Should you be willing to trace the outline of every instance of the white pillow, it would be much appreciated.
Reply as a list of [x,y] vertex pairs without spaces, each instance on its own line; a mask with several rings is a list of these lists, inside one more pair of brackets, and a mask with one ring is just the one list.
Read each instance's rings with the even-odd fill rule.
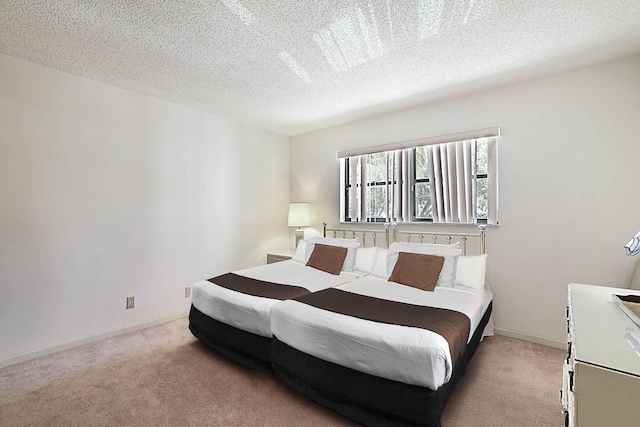
[[486,262],[487,254],[481,254],[483,255],[469,256],[460,256],[457,260],[457,268],[455,282],[455,286],[461,286],[478,289],[484,288],[485,284]]
[[353,272],[355,267],[355,249],[360,246],[359,239],[353,239],[329,238],[323,237],[314,237],[306,240],[305,263],[308,262],[316,243],[327,245],[344,247],[348,249],[346,257],[341,271]]
[[373,268],[370,274],[372,276],[378,277],[386,280],[391,276],[387,272],[387,262],[388,250],[385,248],[378,248],[376,256],[376,260]]
[[356,249],[355,267],[355,271],[370,273],[373,271],[375,265],[377,254],[378,248],[376,247],[366,248],[360,247]]
[[292,260],[305,264],[306,264],[306,240],[301,239],[299,242],[293,257],[292,256]]
[[456,264],[456,260],[462,252],[459,247],[459,243],[447,245],[410,243],[396,242],[389,247],[387,258],[387,271],[392,272],[397,261],[399,252],[405,252],[434,255],[443,256],[445,260],[437,282],[435,286],[452,287],[455,280]]

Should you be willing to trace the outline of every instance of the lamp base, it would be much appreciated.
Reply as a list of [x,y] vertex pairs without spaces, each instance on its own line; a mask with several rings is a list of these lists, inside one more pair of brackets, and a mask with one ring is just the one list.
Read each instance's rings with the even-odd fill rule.
[[304,230],[300,228],[298,228],[295,232],[295,246],[296,250],[298,246],[300,240],[304,240]]

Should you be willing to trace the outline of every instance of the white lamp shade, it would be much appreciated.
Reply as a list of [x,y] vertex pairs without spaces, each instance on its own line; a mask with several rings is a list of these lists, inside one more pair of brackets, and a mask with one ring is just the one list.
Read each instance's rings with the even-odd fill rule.
[[297,202],[295,203],[290,203],[289,207],[288,220],[288,226],[297,226],[295,227],[309,226],[310,224],[309,204],[305,202]]

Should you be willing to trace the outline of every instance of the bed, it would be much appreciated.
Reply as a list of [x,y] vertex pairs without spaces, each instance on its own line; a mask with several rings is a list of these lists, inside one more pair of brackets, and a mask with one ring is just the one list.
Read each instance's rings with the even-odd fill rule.
[[[370,249],[364,250],[367,240],[367,233],[375,246],[376,233],[381,232],[388,234],[388,229],[359,232],[344,229],[338,237],[326,237],[326,226],[324,237],[316,237],[300,243],[292,260],[254,267],[221,275],[208,280],[198,282],[193,286],[192,301],[189,317],[189,330],[202,342],[225,356],[254,369],[271,369],[271,351],[272,337],[270,321],[270,309],[275,303],[349,282],[369,273],[363,258]],[[310,261],[316,247],[326,246],[346,248],[347,253],[336,275],[305,265]],[[362,250],[356,255],[356,250],[362,246]]]
[[[278,377],[296,390],[338,413],[370,426],[438,426],[447,401],[483,336],[492,334],[492,294],[484,279],[484,230],[477,234],[460,236],[463,242],[452,243],[453,234],[444,234],[445,245],[395,243],[390,246],[385,257],[379,257],[373,272],[367,277],[315,293],[275,304],[271,316],[273,369]],[[444,258],[441,269],[433,279],[433,290],[426,290],[388,280],[397,279],[395,265],[428,258],[430,263],[437,258]],[[466,255],[467,237],[478,237],[480,255]],[[407,233],[417,234],[421,243],[427,233]]]

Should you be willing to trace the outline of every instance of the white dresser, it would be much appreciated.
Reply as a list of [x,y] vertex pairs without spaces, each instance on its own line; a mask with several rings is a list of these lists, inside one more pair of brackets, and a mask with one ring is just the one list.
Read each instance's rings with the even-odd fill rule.
[[591,427],[616,426],[614,427],[640,426],[640,355],[635,351],[627,337],[629,333],[640,334],[640,328],[616,306],[612,299],[612,294],[625,295],[640,295],[640,291],[571,283],[568,289],[567,323],[568,341],[567,357],[563,370],[563,387],[561,394],[563,409],[563,426]]

